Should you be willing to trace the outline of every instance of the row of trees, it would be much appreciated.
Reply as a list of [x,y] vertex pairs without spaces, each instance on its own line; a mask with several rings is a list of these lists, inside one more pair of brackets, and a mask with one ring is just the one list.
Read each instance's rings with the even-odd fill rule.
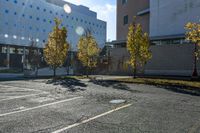
[[[45,61],[46,61],[49,66],[53,69],[54,73],[54,78],[56,75],[56,69],[59,67],[63,66],[64,63],[67,57],[68,52],[69,48],[69,43],[65,40],[67,40],[67,30],[65,27],[61,28],[59,28],[61,22],[60,20],[56,18],[55,20],[55,24],[56,24],[52,31],[49,35],[48,42],[45,47],[44,52]],[[129,32],[127,38],[127,50],[129,51],[130,55],[130,60],[126,62],[134,69],[134,77],[136,77],[137,66],[141,66],[145,65],[147,61],[151,58],[151,53],[149,50],[149,38],[147,33],[143,33],[141,24],[132,23],[129,28]],[[92,35],[90,30],[86,30],[84,35],[80,37],[77,47],[78,47],[77,56],[78,58],[86,68],[87,78],[88,76],[88,72],[93,68],[97,66],[98,55],[99,55],[100,50],[97,43],[95,39]]]
[[[129,31],[127,37],[127,49],[130,55],[130,57],[126,64],[130,65],[133,69],[134,79],[136,76],[138,66],[139,67],[143,67],[147,62],[149,60],[152,58],[152,54],[150,50],[149,51],[150,45],[150,40],[148,34],[143,32],[141,24],[137,24],[135,21],[136,19],[135,17],[133,22],[129,27]],[[44,56],[47,63],[54,71],[54,76],[56,76],[56,69],[64,64],[65,60],[66,60],[69,49],[69,43],[65,40],[67,40],[67,30],[65,27],[61,28],[59,28],[61,22],[60,20],[56,18],[55,20],[55,24],[56,24],[52,31],[49,35],[48,42],[44,50]],[[77,56],[78,58],[86,68],[87,78],[88,76],[88,72],[93,68],[97,66],[97,61],[100,50],[97,43],[95,39],[92,35],[90,30],[86,30],[84,35],[79,39],[77,47],[78,47],[78,51]],[[195,69],[193,75],[197,76],[196,62],[200,53],[198,50],[197,46],[200,46],[200,25],[196,23],[188,23],[185,27],[187,31],[186,34],[186,39],[194,43],[195,45],[195,52],[194,50],[195,57],[194,61]]]
[[[69,49],[70,45],[69,44],[66,40],[67,40],[67,30],[65,27],[59,28],[60,24],[61,24],[61,20],[57,19],[54,20],[56,25],[55,26],[53,29],[53,30],[49,35],[48,42],[45,47],[44,52],[45,61],[46,61],[49,66],[53,69],[54,73],[54,78],[56,75],[56,69],[60,67],[65,63]],[[89,29],[85,33],[80,39],[78,43],[78,58],[87,69],[87,78],[88,76],[88,72],[91,68],[96,67],[98,55],[100,50],[99,49],[97,43],[95,39],[92,35]]]

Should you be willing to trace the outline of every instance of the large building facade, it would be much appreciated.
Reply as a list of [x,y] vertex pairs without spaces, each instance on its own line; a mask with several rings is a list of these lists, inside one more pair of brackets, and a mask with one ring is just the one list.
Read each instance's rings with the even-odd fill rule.
[[[187,76],[191,75],[193,70],[194,64],[194,45],[189,42],[185,40],[185,31],[184,26],[189,22],[199,22],[200,2],[199,0],[117,0],[117,40],[113,42],[115,48],[111,49],[111,55],[113,58],[113,63],[110,70],[114,73],[130,74],[131,69],[128,71],[123,69],[124,61],[128,60],[129,56],[126,47],[126,37],[128,32],[128,28],[129,24],[133,22],[133,16],[137,16],[137,22],[141,24],[144,32],[148,32],[151,40],[151,44],[152,58],[145,66],[144,73],[154,75],[176,75]],[[200,62],[198,62],[197,67],[200,72]]]
[[[49,32],[51,32],[54,25],[54,18],[58,18],[62,20],[61,26],[67,28],[68,32],[67,36],[68,36],[67,40],[70,44],[73,51],[75,51],[77,43],[80,37],[84,32],[85,29],[90,30],[95,38],[100,47],[103,47],[106,41],[106,22],[101,20],[97,19],[97,14],[86,7],[81,5],[77,6],[62,0],[1,0],[0,3],[0,53],[2,53],[0,58],[1,60],[0,62],[6,62],[7,66],[10,66],[7,64],[12,64],[13,61],[21,62],[21,55],[26,53],[26,48],[30,46],[32,41],[36,41],[38,48],[44,48],[47,41]],[[18,58],[11,59],[12,54],[16,54],[16,50]],[[66,12],[67,9],[70,12]],[[2,65],[6,63],[0,63]]]
[[117,0],[117,41],[125,41],[128,31],[129,24],[133,22],[133,19],[135,15],[137,18],[136,22],[141,24],[145,32],[149,32],[149,0]]

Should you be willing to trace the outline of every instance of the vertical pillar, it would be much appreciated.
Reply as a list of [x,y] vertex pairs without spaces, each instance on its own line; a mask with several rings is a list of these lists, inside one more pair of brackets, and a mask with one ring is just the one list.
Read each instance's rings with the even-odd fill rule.
[[10,46],[7,46],[7,60],[6,61],[8,70],[10,67]]

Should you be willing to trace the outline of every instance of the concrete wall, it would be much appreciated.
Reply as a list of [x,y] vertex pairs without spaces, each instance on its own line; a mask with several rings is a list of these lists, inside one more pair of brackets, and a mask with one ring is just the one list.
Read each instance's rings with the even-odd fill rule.
[[[145,69],[145,74],[156,75],[168,75],[185,76],[189,76],[192,74],[193,66],[193,56],[192,54],[195,46],[187,44],[183,45],[184,44],[180,45],[165,45],[151,46],[151,50],[153,55],[152,59],[146,64]],[[110,67],[109,72],[113,74],[126,75],[131,75],[133,71],[129,68],[128,70],[123,69],[123,65],[121,64],[127,60],[129,56],[127,51],[126,48],[115,48],[111,50],[112,65]],[[199,75],[200,73],[200,61],[198,61],[198,65],[197,66],[199,70]]]
[[200,0],[150,0],[150,36],[152,37],[161,36],[174,35],[183,34],[186,32],[185,31],[184,27],[187,22],[199,22],[200,16],[199,17],[200,7]]

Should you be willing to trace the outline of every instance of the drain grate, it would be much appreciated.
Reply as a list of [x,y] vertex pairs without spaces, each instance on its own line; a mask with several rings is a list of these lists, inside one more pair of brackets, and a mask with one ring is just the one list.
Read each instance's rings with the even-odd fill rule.
[[127,102],[125,101],[127,100],[119,99],[115,99],[113,100],[112,100],[108,103],[115,104],[119,104]]

